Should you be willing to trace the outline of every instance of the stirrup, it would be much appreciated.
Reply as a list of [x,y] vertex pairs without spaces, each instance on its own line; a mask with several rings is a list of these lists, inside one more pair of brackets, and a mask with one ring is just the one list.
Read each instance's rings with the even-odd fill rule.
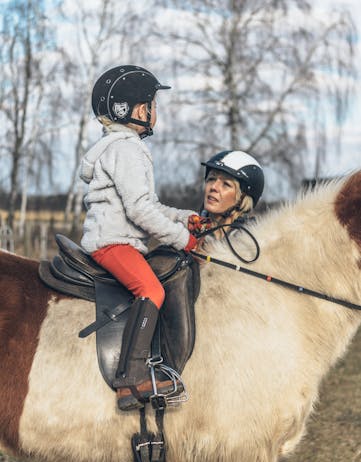
[[[153,390],[153,395],[150,396],[150,401],[154,409],[164,409],[168,405],[173,406],[177,406],[184,402],[188,402],[189,398],[184,381],[178,372],[163,363],[163,357],[159,357],[157,358],[150,358],[147,362],[150,372]],[[155,373],[160,372],[166,375],[173,383],[173,390],[165,394],[158,393],[158,386],[157,388]],[[179,384],[181,384],[183,389],[179,394]]]

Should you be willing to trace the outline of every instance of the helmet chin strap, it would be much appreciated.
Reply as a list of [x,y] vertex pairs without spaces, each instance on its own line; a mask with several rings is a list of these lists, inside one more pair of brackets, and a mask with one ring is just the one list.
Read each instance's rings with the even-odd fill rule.
[[146,131],[143,132],[139,135],[141,139],[143,139],[149,136],[152,136],[154,132],[153,131],[149,126]]
[[139,134],[139,135],[141,139],[145,138],[145,137],[153,135],[153,131],[151,127],[150,126],[150,122],[145,122],[141,120],[132,118],[129,118],[127,123],[133,123],[133,124],[141,126],[145,128],[145,131]]
[[129,121],[135,124],[140,126],[145,127],[145,131],[139,134],[140,138],[143,139],[147,137],[147,136],[151,136],[153,135],[153,131],[151,127],[151,118],[152,102],[147,102],[147,119],[148,120],[144,121],[137,119],[130,118]]

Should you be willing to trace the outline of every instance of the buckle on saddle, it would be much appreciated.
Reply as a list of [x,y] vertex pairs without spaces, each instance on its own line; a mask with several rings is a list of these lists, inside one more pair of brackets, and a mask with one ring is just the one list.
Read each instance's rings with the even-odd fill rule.
[[143,447],[147,447],[148,445],[148,447],[153,443],[150,441],[145,441],[147,442],[140,443],[136,445],[135,449],[139,452]]

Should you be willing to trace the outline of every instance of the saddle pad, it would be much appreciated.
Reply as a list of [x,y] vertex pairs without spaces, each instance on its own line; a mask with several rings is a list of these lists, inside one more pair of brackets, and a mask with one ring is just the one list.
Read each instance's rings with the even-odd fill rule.
[[95,290],[94,285],[91,287],[84,285],[80,285],[74,281],[70,282],[68,278],[59,278],[54,275],[53,263],[47,260],[42,260],[39,265],[38,273],[41,280],[44,283],[49,287],[55,290],[64,294],[78,298],[84,299],[90,301],[95,301]]

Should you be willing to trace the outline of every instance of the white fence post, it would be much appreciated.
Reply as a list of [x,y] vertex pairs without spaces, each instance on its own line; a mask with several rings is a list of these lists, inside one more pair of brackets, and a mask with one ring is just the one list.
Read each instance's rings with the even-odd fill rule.
[[48,236],[48,223],[41,223],[40,226],[40,259],[45,259],[47,258]]
[[2,224],[0,228],[0,247],[11,252],[14,252],[14,237],[12,229],[7,225],[6,224]]

